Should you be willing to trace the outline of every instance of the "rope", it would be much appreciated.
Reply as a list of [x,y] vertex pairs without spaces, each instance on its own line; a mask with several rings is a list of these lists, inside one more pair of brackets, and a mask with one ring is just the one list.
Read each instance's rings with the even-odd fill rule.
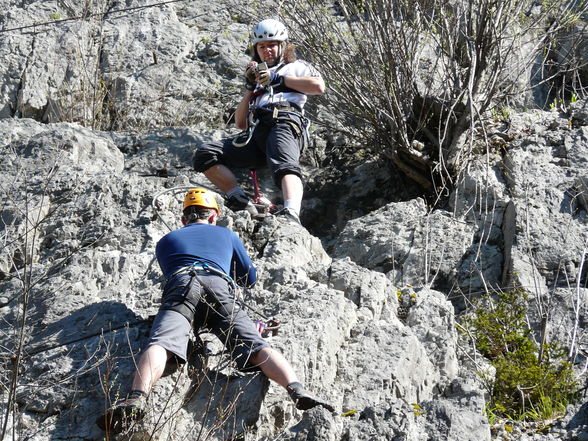
[[[263,313],[259,310],[251,306],[245,302],[244,297],[239,291],[246,289],[238,286],[236,282],[229,275],[207,263],[198,259],[195,263],[187,267],[182,268],[175,273],[174,276],[179,274],[179,271],[185,270],[199,265],[205,270],[209,272],[225,279],[236,293],[235,298],[236,302],[240,304],[242,307],[246,308],[255,313],[261,318],[266,321],[270,321],[274,320],[273,317],[268,317]],[[200,281],[197,275],[194,276]]]
[[[167,0],[169,1],[164,1],[141,6],[130,7],[109,11],[89,14],[71,17],[28,25],[5,29],[0,29],[0,34],[3,33],[28,29],[42,26],[58,24],[70,21],[78,20],[82,20],[99,16],[107,17],[107,15],[122,12],[132,12],[143,9],[162,6],[169,4],[187,1],[185,0]],[[205,13],[200,16],[209,14],[210,12]],[[120,17],[112,17],[115,19]],[[218,10],[224,9],[223,7]]]

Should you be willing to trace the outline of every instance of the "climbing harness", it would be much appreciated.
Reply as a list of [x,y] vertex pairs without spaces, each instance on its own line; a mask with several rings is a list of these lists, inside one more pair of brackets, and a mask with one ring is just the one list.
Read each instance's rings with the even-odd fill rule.
[[[204,261],[198,260],[192,264],[181,268],[176,271],[167,279],[166,283],[178,275],[187,274],[194,278],[198,279],[197,272],[207,272],[218,276],[227,281],[232,291],[235,292],[235,301],[242,307],[248,309],[259,316],[261,320],[254,321],[261,336],[265,338],[272,335],[277,335],[281,323],[273,317],[268,317],[258,310],[245,302],[238,286],[234,280],[227,274]],[[187,289],[190,289],[192,283],[188,283]]]
[[174,278],[179,275],[183,274],[196,275],[196,271],[202,271],[214,273],[220,276],[229,282],[229,283],[233,289],[236,285],[230,276],[227,275],[223,272],[213,267],[206,262],[200,260],[196,260],[193,264],[180,268],[173,273],[167,280],[168,281]]
[[267,121],[267,115],[271,114],[271,120],[274,124],[279,123],[284,123],[290,126],[296,137],[297,138],[303,137],[302,149],[309,144],[309,132],[310,120],[304,116],[303,112],[300,109],[295,103],[287,101],[272,103],[262,106],[255,106],[252,111],[258,121],[262,120]]
[[[273,96],[273,89],[271,86],[268,88],[259,88],[253,92],[250,98],[249,103],[248,113],[247,117],[248,125],[247,129],[243,131],[238,134],[233,138],[232,142],[235,147],[242,147],[248,144],[252,137],[255,129],[258,123],[259,123],[259,119],[254,119],[253,114],[251,110],[256,99],[260,96],[266,93],[269,90],[270,96]],[[278,69],[282,67],[281,65]]]
[[[247,129],[239,133],[233,138],[232,142],[235,147],[242,147],[248,144],[252,138],[255,130],[261,119],[258,115],[258,110],[269,110],[272,114],[274,120],[279,120],[279,113],[284,112],[290,112],[295,114],[305,120],[302,110],[299,107],[292,103],[282,106],[273,104],[274,90],[273,86],[259,87],[251,96],[249,101],[248,116],[248,125]],[[269,94],[268,98],[269,106],[258,106],[254,105],[257,98],[267,93]],[[280,63],[274,71],[276,73],[286,65],[286,63]],[[264,69],[267,69],[265,62],[258,65],[265,65]]]
[[[264,114],[271,113],[273,122],[284,122],[290,125],[297,137],[299,137],[304,133],[305,146],[309,138],[308,130],[310,122],[294,103],[284,102],[284,104],[272,104],[264,106],[252,106],[249,112],[248,117],[249,124],[247,129],[236,135],[232,140],[232,144],[238,148],[246,146],[251,140],[255,130],[265,115]],[[301,120],[300,125],[290,116],[295,116]]]
[[252,115],[250,112],[249,117],[249,124],[247,129],[241,132],[233,138],[232,142],[235,147],[243,147],[249,143],[253,135],[254,130],[259,122],[259,120],[255,120],[251,119]]

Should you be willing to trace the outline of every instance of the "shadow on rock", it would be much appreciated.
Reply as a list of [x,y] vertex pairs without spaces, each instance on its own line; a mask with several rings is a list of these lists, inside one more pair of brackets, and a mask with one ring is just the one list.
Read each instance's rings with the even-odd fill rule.
[[89,305],[73,312],[69,315],[49,324],[39,332],[33,335],[26,353],[31,356],[60,347],[80,342],[129,327],[139,326],[143,327],[150,326],[150,318],[146,319],[137,314],[122,303],[106,301]]
[[584,427],[588,425],[588,403],[584,403],[578,410],[574,415],[566,426],[566,430],[572,430],[576,429],[580,427]]
[[148,335],[151,321],[143,318],[121,303],[106,301],[89,305],[74,311],[62,318],[51,323],[34,335],[25,349],[27,359],[21,379],[23,386],[17,393],[17,403],[36,419],[39,430],[53,435],[54,439],[65,439],[75,435],[83,439],[97,439],[103,435],[94,424],[89,424],[98,414],[128,392],[138,354]]

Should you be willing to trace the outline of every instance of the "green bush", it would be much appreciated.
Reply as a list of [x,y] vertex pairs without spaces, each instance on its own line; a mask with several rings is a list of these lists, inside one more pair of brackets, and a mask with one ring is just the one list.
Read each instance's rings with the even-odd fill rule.
[[475,309],[473,314],[464,320],[465,328],[475,340],[477,349],[488,358],[497,371],[491,386],[491,401],[488,408],[493,414],[511,419],[536,420],[547,419],[564,410],[567,405],[575,399],[577,385],[573,375],[572,366],[567,360],[565,348],[556,343],[544,344],[542,349],[533,341],[526,321],[527,307],[527,294],[518,290],[494,295],[486,295]]

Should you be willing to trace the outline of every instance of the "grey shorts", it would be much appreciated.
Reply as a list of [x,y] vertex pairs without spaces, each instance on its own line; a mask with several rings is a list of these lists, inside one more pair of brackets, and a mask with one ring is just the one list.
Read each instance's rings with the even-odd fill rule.
[[[165,292],[175,292],[182,287],[195,291],[189,297],[200,298],[195,309],[192,324],[185,315],[171,309],[160,309],[153,324],[149,341],[147,347],[156,344],[161,346],[176,356],[178,362],[182,363],[187,360],[187,351],[190,329],[192,325],[196,334],[202,327],[215,334],[230,352],[239,369],[245,369],[250,367],[249,360],[251,356],[266,347],[270,346],[259,334],[255,325],[235,299],[227,281],[219,276],[198,274],[196,283],[190,283],[191,277],[187,275],[181,275],[171,281],[171,287],[166,286]],[[164,297],[161,303],[166,303]]]
[[179,361],[183,363],[187,360],[187,349],[191,326],[187,319],[181,314],[172,310],[160,310],[155,319],[152,326],[149,341],[146,348],[152,345],[159,345],[175,355]]

